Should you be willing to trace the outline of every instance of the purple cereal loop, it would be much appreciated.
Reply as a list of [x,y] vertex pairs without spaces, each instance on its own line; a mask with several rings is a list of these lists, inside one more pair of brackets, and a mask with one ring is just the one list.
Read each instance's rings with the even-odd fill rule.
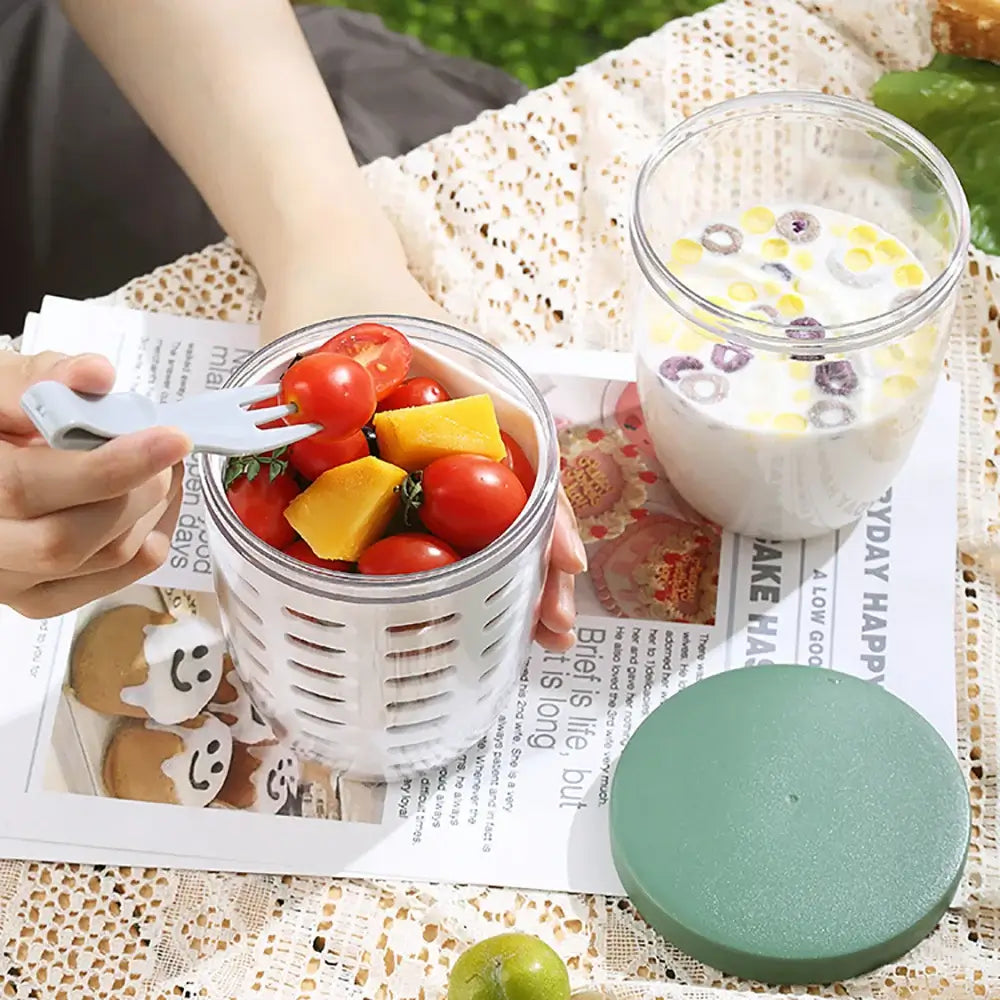
[[697,371],[703,369],[704,365],[699,359],[692,356],[673,356],[663,361],[659,367],[659,373],[664,379],[674,382],[678,381],[682,372],[687,371]]
[[853,422],[855,418],[855,412],[844,403],[836,400],[818,400],[810,409],[808,415],[810,422],[817,428],[823,430],[835,429],[846,426]]
[[866,289],[874,287],[882,281],[885,274],[877,268],[866,272],[852,272],[840,261],[834,249],[828,255],[826,260],[827,268],[833,277],[842,284],[848,287]]
[[814,377],[816,385],[823,391],[833,396],[848,396],[857,389],[859,382],[857,375],[849,361],[842,360],[819,363],[816,367]]
[[[679,387],[682,394],[694,402],[707,405],[719,402],[727,397],[729,389],[728,381],[721,375],[707,373],[687,374],[681,381]],[[707,387],[710,391],[706,393],[699,390]]]
[[[700,240],[703,247],[711,253],[722,255],[729,255],[737,252],[742,248],[743,238],[739,230],[729,225],[718,223],[707,226],[702,233]],[[723,240],[717,239],[721,236],[726,238]]]
[[[791,339],[802,341],[816,341],[825,339],[826,331],[822,324],[814,318],[809,316],[802,316],[792,321],[786,328],[786,335]],[[824,355],[811,356],[794,354],[790,356],[792,360],[815,361],[824,361]]]
[[790,242],[798,244],[812,242],[818,238],[821,227],[819,221],[810,213],[798,210],[794,210],[785,213],[778,218],[775,225],[778,232]]
[[761,265],[761,270],[767,273],[774,274],[781,278],[784,282],[790,282],[793,278],[793,272],[785,265],[778,262],[767,262]]
[[711,354],[711,363],[721,371],[730,374],[740,370],[748,364],[752,357],[751,351],[741,345],[727,344],[718,344],[713,347]]
[[786,335],[791,339],[806,341],[813,341],[825,339],[826,334],[825,327],[815,318],[808,316],[803,316],[793,320],[786,329]]

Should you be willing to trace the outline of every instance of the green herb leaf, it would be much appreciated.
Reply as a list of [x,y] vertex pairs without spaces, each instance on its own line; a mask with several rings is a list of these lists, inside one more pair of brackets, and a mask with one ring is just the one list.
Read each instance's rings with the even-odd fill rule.
[[410,474],[396,490],[401,499],[404,527],[411,527],[418,523],[419,517],[419,511],[423,501],[422,472],[418,471]]
[[224,485],[227,490],[243,475],[250,482],[254,481],[263,467],[267,467],[270,483],[275,480],[287,470],[288,464],[287,459],[281,457],[287,452],[287,447],[282,447],[269,454],[242,456],[231,458],[227,464],[224,476]]
[[997,162],[1000,158],[1000,65],[938,54],[926,69],[912,72],[895,72],[884,75],[873,87],[872,98],[877,106],[914,126],[940,149],[956,171],[970,204],[973,244],[985,253],[1000,254],[1000,185],[995,178]]

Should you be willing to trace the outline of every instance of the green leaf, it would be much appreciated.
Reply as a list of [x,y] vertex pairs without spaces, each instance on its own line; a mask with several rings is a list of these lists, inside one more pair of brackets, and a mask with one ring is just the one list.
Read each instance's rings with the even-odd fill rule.
[[411,527],[419,521],[419,510],[423,502],[422,472],[417,471],[410,474],[396,490],[401,498],[404,527]]
[[269,481],[272,482],[287,470],[288,460],[281,457],[288,451],[287,447],[282,447],[268,454],[239,456],[231,458],[227,464],[224,476],[224,486],[227,490],[243,475],[249,483],[254,481],[263,467],[268,467]]
[[1000,66],[953,56],[938,55],[924,70],[887,73],[874,86],[872,94],[875,105],[914,126],[941,150],[956,171],[970,204],[973,242],[983,252],[1000,255],[1000,183],[995,179],[997,163],[1000,159]]

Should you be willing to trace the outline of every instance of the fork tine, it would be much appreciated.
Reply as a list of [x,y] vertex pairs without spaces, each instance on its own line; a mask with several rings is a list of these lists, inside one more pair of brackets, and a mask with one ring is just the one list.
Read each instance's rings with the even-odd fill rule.
[[290,404],[286,404],[259,410],[250,411],[254,422],[258,427],[271,421],[280,419],[296,411],[296,406]]
[[298,424],[276,429],[257,431],[255,448],[262,452],[292,445],[322,430],[322,425],[316,424]]
[[280,386],[276,383],[267,383],[259,385],[216,390],[215,397],[241,406],[249,405],[277,397]]

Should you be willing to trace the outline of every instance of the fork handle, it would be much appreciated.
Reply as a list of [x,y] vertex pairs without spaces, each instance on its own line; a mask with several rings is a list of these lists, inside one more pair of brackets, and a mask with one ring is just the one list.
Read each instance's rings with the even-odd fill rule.
[[86,451],[93,450],[116,437],[155,425],[156,404],[147,398],[131,392],[96,396],[77,392],[58,382],[46,381],[32,386],[22,396],[21,407],[49,445],[60,450]]

